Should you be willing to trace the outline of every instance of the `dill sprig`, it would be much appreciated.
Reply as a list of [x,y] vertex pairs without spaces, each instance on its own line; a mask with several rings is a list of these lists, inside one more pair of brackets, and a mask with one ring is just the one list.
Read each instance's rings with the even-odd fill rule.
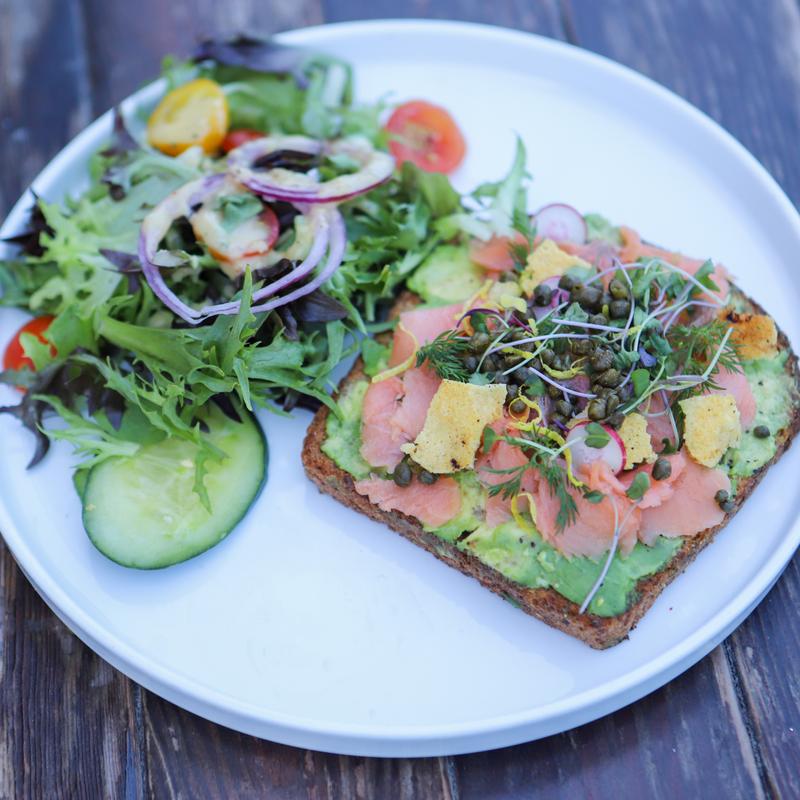
[[468,382],[471,374],[467,369],[464,363],[464,356],[468,353],[470,346],[469,339],[459,335],[456,331],[449,331],[438,336],[431,342],[419,348],[417,355],[416,366],[421,366],[426,360],[440,378],[463,382]]
[[703,326],[676,325],[669,331],[668,340],[673,352],[669,355],[667,374],[681,373],[691,375],[703,375],[714,357],[721,348],[721,352],[706,381],[686,391],[690,394],[694,392],[720,388],[712,379],[722,369],[732,372],[742,373],[741,358],[736,344],[730,337],[726,338],[730,326],[720,319],[716,319]]

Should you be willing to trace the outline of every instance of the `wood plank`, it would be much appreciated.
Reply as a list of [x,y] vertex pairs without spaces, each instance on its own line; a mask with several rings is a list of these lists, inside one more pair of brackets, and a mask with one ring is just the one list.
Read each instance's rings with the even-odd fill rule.
[[[0,149],[0,214],[4,215],[30,181],[60,148],[89,121],[90,105],[89,90],[82,36],[82,20],[78,0],[38,0],[28,3],[0,3],[0,140],[5,146]],[[54,75],[59,75],[58,91],[46,91],[52,84]]]
[[[0,797],[109,797],[136,796],[143,761],[137,748],[132,716],[132,685],[77,640],[47,608],[18,569],[5,545],[0,544],[0,775]],[[39,170],[76,133],[90,120],[90,98],[82,31],[83,23],[78,0],[40,0],[28,3],[0,3],[0,137],[6,146],[0,149],[0,213],[4,214]],[[54,76],[58,76],[58,91],[45,91],[53,85]]]
[[105,0],[84,0],[87,17],[92,22],[86,29],[91,58],[91,73],[94,113],[99,114],[141,86],[157,77],[164,55],[188,56],[198,41],[209,36],[222,38],[244,32],[254,35],[267,35],[278,31],[320,23],[322,19],[319,0],[292,0],[288,2],[258,2],[254,0],[199,0],[195,2],[163,2],[159,0],[140,0],[136,2],[110,3]]
[[364,798],[391,798],[395,800],[423,800],[430,798],[452,798],[445,759],[382,759],[346,757],[307,751],[259,740],[221,727],[181,710],[153,695],[147,693],[145,723],[149,761],[150,794],[159,798],[192,798],[196,800],[226,800],[231,797],[244,800],[268,797],[275,800],[294,800],[299,797],[309,797],[315,800],[360,800]]
[[362,0],[323,0],[325,22],[337,22],[361,19],[408,18],[451,19],[510,27],[561,39],[565,37],[558,0],[538,0],[534,3],[523,0],[503,0],[499,2],[487,2],[483,0],[413,0],[400,4],[393,0],[373,0],[369,3]]
[[526,745],[455,759],[460,800],[485,800],[536,795],[549,798],[606,797],[623,796],[670,800],[677,797],[719,796],[758,798],[764,796],[757,768],[723,651],[718,648],[711,656],[660,691],[619,712],[576,730]]

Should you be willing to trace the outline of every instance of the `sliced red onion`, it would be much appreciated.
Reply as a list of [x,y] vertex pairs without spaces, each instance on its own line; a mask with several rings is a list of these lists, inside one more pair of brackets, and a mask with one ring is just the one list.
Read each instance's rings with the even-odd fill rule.
[[583,420],[571,429],[566,439],[572,455],[573,465],[577,468],[598,461],[604,461],[616,475],[625,467],[627,458],[625,446],[617,431],[607,425],[600,425],[609,436],[609,442],[601,448],[590,447],[585,441],[587,437],[586,427],[590,424],[590,420]]
[[294,301],[311,293],[324,284],[336,271],[342,263],[347,243],[346,230],[343,218],[338,211],[334,211],[330,228],[330,244],[327,261],[323,267],[313,279],[289,294],[251,308],[253,312],[265,312]]
[[554,203],[542,207],[534,216],[537,233],[540,236],[563,242],[569,242],[579,245],[585,244],[588,234],[587,227],[582,215],[574,207],[561,203]]
[[225,174],[221,173],[191,181],[169,195],[163,200],[147,215],[142,223],[138,245],[138,253],[144,276],[156,296],[173,312],[188,322],[195,324],[201,320],[202,314],[181,301],[167,285],[160,273],[159,265],[164,259],[164,254],[159,253],[158,246],[175,220],[183,216],[189,216],[193,208],[212,192],[225,178]]
[[[394,159],[386,153],[375,149],[365,137],[355,136],[335,141],[323,147],[322,143],[303,137],[268,137],[250,142],[232,151],[228,159],[229,169],[236,179],[256,193],[268,199],[309,203],[327,203],[344,201],[368,191],[389,179],[394,169]],[[251,165],[258,158],[280,149],[303,149],[309,152],[348,156],[361,165],[359,172],[339,176],[321,184],[309,175],[281,169],[263,170],[254,170]]]

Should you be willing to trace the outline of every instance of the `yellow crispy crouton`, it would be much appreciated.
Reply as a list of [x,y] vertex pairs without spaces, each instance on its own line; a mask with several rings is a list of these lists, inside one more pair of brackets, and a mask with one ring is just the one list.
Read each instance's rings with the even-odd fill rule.
[[777,348],[777,330],[773,320],[769,315],[730,312],[726,316],[727,320],[733,324],[732,340],[738,347],[739,356],[744,359],[753,359],[773,356]]
[[402,450],[421,466],[430,472],[438,474],[455,472],[473,466],[476,454],[484,427],[502,416],[506,392],[505,385],[475,385],[448,380],[443,380],[433,398],[427,414],[423,428],[414,442],[403,445]]
[[626,416],[618,431],[625,447],[625,468],[629,469],[642,462],[652,463],[657,457],[653,449],[650,436],[647,430],[647,419],[639,413],[632,413]]
[[740,443],[741,435],[740,415],[734,397],[727,393],[716,393],[693,397],[679,402],[685,416],[684,429],[685,442],[690,453],[697,462],[708,467],[715,467],[729,447],[736,446]]
[[548,278],[563,275],[571,266],[591,267],[589,263],[577,256],[569,254],[563,251],[550,239],[545,239],[532,251],[527,260],[526,266],[519,279],[519,283],[525,294],[530,296],[537,285]]

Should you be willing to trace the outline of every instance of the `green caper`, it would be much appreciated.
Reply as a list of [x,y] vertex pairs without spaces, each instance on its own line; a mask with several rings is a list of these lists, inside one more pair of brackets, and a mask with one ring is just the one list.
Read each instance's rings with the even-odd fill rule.
[[503,384],[507,384],[509,380],[509,375],[505,374],[503,370],[498,370],[493,374],[492,379],[494,383]]
[[397,485],[401,487],[406,487],[410,485],[413,477],[411,468],[407,461],[401,461],[394,470],[392,474],[392,478]]
[[464,360],[464,367],[468,372],[473,373],[476,371],[478,364],[478,358],[473,355],[468,355]]
[[734,510],[735,506],[735,502],[730,499],[720,503],[720,507],[723,512],[728,513]]
[[658,481],[665,480],[671,476],[671,463],[666,457],[659,457],[655,462],[652,469],[652,478]]
[[515,353],[503,353],[503,361],[506,367],[510,367],[520,363],[523,359],[523,356]]
[[621,402],[618,395],[612,391],[611,391],[606,398],[606,402],[607,412],[609,414],[613,413],[619,406]]
[[562,399],[555,403],[555,408],[556,412],[564,416],[564,417],[568,417],[572,415],[573,409],[571,404],[568,400]]
[[[516,398],[519,394],[520,386],[514,381],[510,380],[507,384],[507,394],[509,398]],[[509,376],[509,378],[513,378],[515,376]]]
[[419,473],[418,478],[421,483],[425,485],[432,485],[437,481],[439,476],[426,470],[423,470]]
[[597,382],[604,386],[611,387],[617,386],[621,380],[620,371],[612,367],[602,372],[597,379]]
[[626,416],[622,413],[618,411],[608,417],[605,422],[613,428],[618,429],[623,423]]
[[587,414],[589,418],[594,421],[598,421],[604,419],[606,416],[606,403],[604,399],[600,398],[591,400],[587,407]]
[[482,372],[486,373],[493,372],[497,370],[498,365],[493,356],[491,355],[486,357],[483,361],[481,368]]
[[470,348],[474,353],[482,353],[488,346],[491,340],[487,332],[475,332],[470,338],[469,342]]
[[590,324],[597,325],[608,326],[608,319],[606,315],[601,313],[599,314],[593,314],[589,316],[588,321]]
[[547,384],[546,392],[549,397],[553,399],[557,399],[562,396],[562,392],[560,388],[551,384]]
[[572,299],[584,308],[595,311],[602,306],[603,292],[599,287],[593,286],[584,286],[578,291],[573,293]]
[[539,353],[539,357],[542,363],[547,365],[552,366],[555,356],[555,353],[550,347],[544,349]]
[[544,284],[540,284],[535,288],[533,296],[534,303],[539,306],[546,306],[552,301],[552,291],[551,287]]
[[599,397],[605,399],[614,394],[613,388],[604,386],[599,383],[594,383],[591,387],[591,391]]
[[723,503],[727,502],[729,499],[729,493],[725,490],[721,489],[715,493],[714,498],[717,503],[721,507]]
[[524,413],[527,407],[525,403],[520,399],[516,399],[511,402],[509,407],[510,411],[514,414],[519,415]]
[[560,277],[558,284],[558,287],[566,291],[571,291],[574,287],[576,282],[574,281],[572,277],[567,274],[565,274]]
[[615,300],[621,300],[628,299],[629,295],[629,291],[627,285],[619,279],[613,278],[609,284],[609,292]]
[[594,345],[591,339],[572,339],[570,342],[572,352],[577,355],[587,355],[591,354],[594,348]]
[[598,348],[590,360],[590,364],[593,370],[599,372],[603,372],[612,367],[614,359],[613,352],[607,348]]
[[757,438],[764,439],[768,438],[771,434],[770,429],[765,425],[757,425],[753,430],[753,435]]
[[627,318],[630,312],[631,306],[630,302],[627,300],[615,300],[610,303],[609,308],[610,317],[613,319],[622,319]]
[[564,427],[568,421],[568,418],[562,415],[555,411],[550,417],[550,421],[554,423],[558,423]]

